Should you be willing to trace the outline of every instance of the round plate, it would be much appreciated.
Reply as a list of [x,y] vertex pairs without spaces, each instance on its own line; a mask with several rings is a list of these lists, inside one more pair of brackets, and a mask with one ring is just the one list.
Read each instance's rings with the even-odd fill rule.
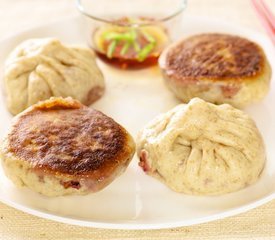
[[[265,169],[261,177],[257,183],[242,190],[234,193],[214,197],[192,196],[173,192],[157,180],[145,175],[138,165],[138,158],[134,158],[126,172],[102,191],[86,196],[71,196],[52,198],[42,196],[26,188],[18,189],[6,178],[1,167],[0,169],[0,200],[13,207],[28,213],[45,218],[76,225],[107,228],[126,229],[156,229],[190,225],[214,220],[240,213],[258,206],[274,198],[275,186],[274,182],[275,176],[275,150],[274,146],[275,134],[275,113],[274,109],[275,95],[274,79],[273,79],[270,92],[263,102],[245,109],[255,120],[265,140],[267,153],[267,161]],[[113,118],[128,129],[133,136],[150,120],[161,112],[165,112],[179,103],[164,85],[158,67],[137,71],[124,71],[116,69],[99,62],[101,68],[105,76],[107,87],[104,97],[94,104],[93,107],[102,111]],[[10,51],[20,42],[28,38],[45,37],[56,37],[68,44],[75,44],[86,45],[82,20],[79,16],[27,31],[13,36],[1,42],[0,66],[3,67],[4,61]],[[193,17],[184,17],[182,24],[182,31],[178,36],[183,37],[191,34],[205,32],[224,32],[242,35],[259,43],[264,49],[274,69],[275,55],[271,42],[264,36],[257,32],[234,26],[229,25],[220,21]],[[11,117],[6,108],[3,86],[1,82],[0,110],[1,118],[0,135],[1,139],[10,124]]]

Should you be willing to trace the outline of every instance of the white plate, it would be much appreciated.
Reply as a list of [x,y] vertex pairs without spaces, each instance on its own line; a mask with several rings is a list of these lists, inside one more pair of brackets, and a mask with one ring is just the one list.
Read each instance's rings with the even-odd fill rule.
[[[267,163],[262,176],[257,183],[241,191],[217,197],[208,197],[190,196],[173,192],[156,180],[145,175],[137,165],[138,159],[135,157],[126,172],[101,192],[84,196],[72,196],[53,198],[44,197],[25,188],[21,189],[16,188],[4,175],[0,167],[0,200],[7,204],[25,212],[38,216],[62,222],[85,226],[124,229],[146,229],[167,228],[201,223],[237,214],[265,203],[275,197],[275,160],[274,136],[275,124],[275,113],[274,109],[275,97],[274,78],[270,92],[264,101],[251,107],[246,110],[255,120],[264,137],[267,150]],[[137,132],[142,126],[159,113],[166,111],[178,103],[171,93],[165,88],[157,67],[146,70],[134,71],[121,71],[100,63],[100,67],[104,72],[107,84],[107,91],[103,98],[93,105],[97,109],[101,110],[124,126],[135,136]],[[2,68],[4,60],[13,47],[23,40],[36,37],[57,37],[66,43],[79,44],[85,45],[85,41],[82,26],[82,21],[78,16],[52,24],[27,31],[16,35],[0,42],[1,49],[0,64]],[[275,56],[273,46],[267,38],[259,33],[217,21],[206,19],[190,17],[184,17],[181,37],[198,32],[226,32],[240,34],[258,42],[265,50],[274,70]],[[5,97],[2,93],[0,97],[0,112],[1,116],[0,137],[2,137],[9,125],[11,117],[5,106]]]

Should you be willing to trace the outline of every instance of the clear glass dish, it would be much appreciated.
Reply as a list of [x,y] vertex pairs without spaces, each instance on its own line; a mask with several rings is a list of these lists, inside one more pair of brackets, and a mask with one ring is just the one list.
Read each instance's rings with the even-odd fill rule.
[[157,63],[158,58],[163,49],[172,41],[176,34],[181,22],[181,16],[186,6],[186,0],[99,0],[77,0],[77,6],[79,10],[86,18],[87,33],[87,37],[90,47],[94,49],[97,55],[106,62],[122,69],[138,69],[151,66]]

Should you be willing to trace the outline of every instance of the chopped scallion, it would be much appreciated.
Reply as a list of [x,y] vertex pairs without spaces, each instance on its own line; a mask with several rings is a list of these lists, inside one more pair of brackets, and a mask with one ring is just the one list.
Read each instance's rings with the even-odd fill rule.
[[154,43],[150,43],[148,44],[143,48],[142,48],[138,54],[138,61],[142,62],[143,61],[147,58],[150,53],[154,48],[156,44]]
[[122,41],[120,40],[129,41],[133,41],[133,36],[132,38],[131,34],[127,33],[120,33],[112,32],[108,32],[104,34],[103,33],[103,38],[106,40],[111,40]]
[[113,56],[113,54],[117,45],[117,41],[115,40],[113,41],[109,44],[107,52],[107,56],[108,58],[112,58]]
[[137,31],[133,28],[131,28],[130,32],[131,38],[132,36],[132,41],[135,41],[137,38]]
[[130,45],[129,41],[128,43],[127,41],[123,46],[120,52],[121,55],[125,55],[129,49]]
[[134,41],[133,44],[134,48],[137,53],[139,53],[141,50],[139,43],[136,41]]
[[146,32],[147,31],[142,30],[144,31],[141,31],[141,32],[147,41],[151,43],[156,43],[156,41],[154,37]]

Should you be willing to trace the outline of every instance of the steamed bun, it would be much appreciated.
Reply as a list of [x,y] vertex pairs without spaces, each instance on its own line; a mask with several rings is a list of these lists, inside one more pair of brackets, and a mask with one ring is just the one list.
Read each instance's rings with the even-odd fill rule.
[[17,114],[25,109],[41,100],[45,100],[53,96],[58,96],[65,97],[69,96],[78,100],[87,106],[102,96],[105,87],[103,75],[97,66],[95,60],[95,56],[92,50],[83,48],[71,47],[64,46],[59,40],[51,38],[44,39],[31,39],[24,42],[17,46],[9,56],[5,65],[5,72],[4,76],[7,96],[7,102],[9,111],[13,114]]
[[265,161],[265,149],[263,140],[253,120],[245,113],[227,104],[219,105],[215,105],[204,101],[198,98],[194,98],[187,104],[181,104],[166,113],[159,116],[148,124],[139,134],[137,141],[138,156],[140,157],[140,165],[146,173],[160,180],[175,191],[189,194],[204,195],[215,195],[227,193],[239,190],[255,182],[259,177],[264,167]]

